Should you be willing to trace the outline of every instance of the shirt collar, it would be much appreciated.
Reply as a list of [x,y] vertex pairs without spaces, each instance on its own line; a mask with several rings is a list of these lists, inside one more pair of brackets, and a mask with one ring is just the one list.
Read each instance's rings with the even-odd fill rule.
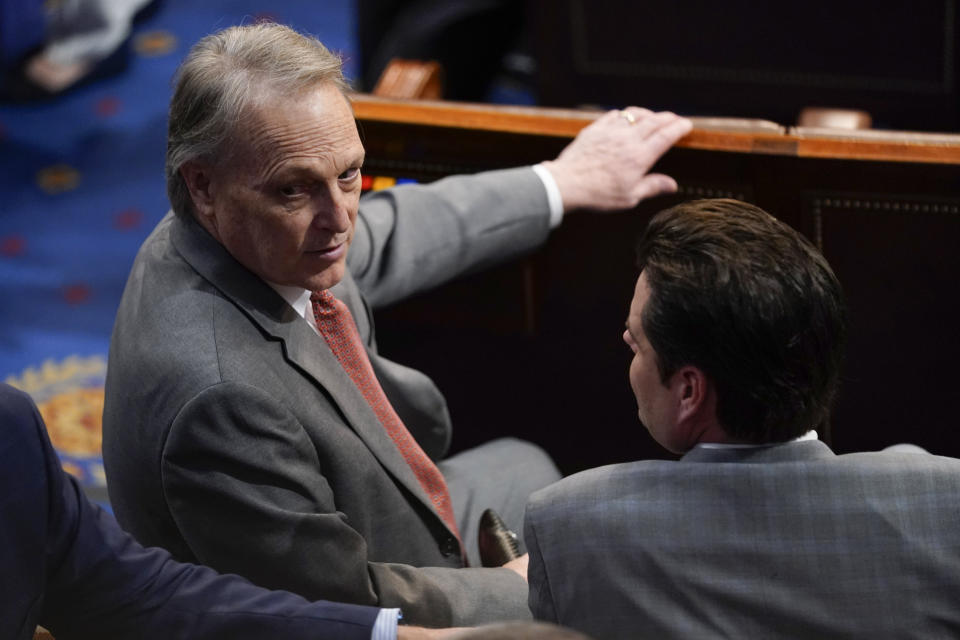
[[276,291],[294,310],[299,315],[306,320],[308,324],[316,330],[316,322],[312,313],[307,313],[310,308],[310,291],[297,286],[281,285],[265,281],[267,285]]
[[[698,443],[693,448],[712,449],[745,449],[769,446],[776,444],[784,444],[782,443],[768,443],[758,444],[736,443],[719,443],[710,442],[706,443]],[[810,430],[802,435],[787,442],[797,442],[811,440],[819,440],[816,430]]]

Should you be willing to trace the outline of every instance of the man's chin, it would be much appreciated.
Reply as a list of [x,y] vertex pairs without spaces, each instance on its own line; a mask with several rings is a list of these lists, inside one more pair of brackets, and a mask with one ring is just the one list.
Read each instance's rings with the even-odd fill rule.
[[328,289],[339,283],[343,278],[345,274],[345,262],[338,262],[330,266],[322,271],[307,278],[301,286],[311,291],[318,291]]

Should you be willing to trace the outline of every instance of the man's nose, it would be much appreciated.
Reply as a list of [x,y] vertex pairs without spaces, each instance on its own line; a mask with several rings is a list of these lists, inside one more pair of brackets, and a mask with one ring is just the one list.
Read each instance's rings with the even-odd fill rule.
[[350,218],[350,208],[353,202],[348,195],[343,193],[338,189],[333,189],[317,199],[315,206],[314,224],[333,233],[344,233],[349,231],[351,225]]

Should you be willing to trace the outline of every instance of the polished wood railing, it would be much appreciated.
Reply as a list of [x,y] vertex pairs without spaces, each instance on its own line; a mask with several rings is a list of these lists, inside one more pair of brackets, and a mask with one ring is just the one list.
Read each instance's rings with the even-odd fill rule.
[[[693,117],[694,130],[678,143],[677,147],[713,151],[757,153],[808,158],[826,158],[852,160],[960,164],[960,135],[863,129],[851,130],[784,126],[765,120]],[[367,95],[356,95],[353,99],[355,114],[362,121],[529,135],[571,138],[600,114],[595,111],[515,106],[504,106],[437,101],[393,99]]]

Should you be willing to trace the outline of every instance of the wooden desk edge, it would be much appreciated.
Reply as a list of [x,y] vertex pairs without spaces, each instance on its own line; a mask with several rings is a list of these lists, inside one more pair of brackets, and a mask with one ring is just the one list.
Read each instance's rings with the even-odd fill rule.
[[[677,143],[676,147],[726,152],[750,153],[807,158],[947,164],[960,164],[960,135],[872,131],[860,138],[856,133],[840,135],[822,135],[800,132],[767,121],[726,118],[694,118],[694,130]],[[351,95],[355,115],[358,120],[566,138],[572,138],[584,127],[601,115],[600,111],[433,101],[384,99],[364,94]]]

